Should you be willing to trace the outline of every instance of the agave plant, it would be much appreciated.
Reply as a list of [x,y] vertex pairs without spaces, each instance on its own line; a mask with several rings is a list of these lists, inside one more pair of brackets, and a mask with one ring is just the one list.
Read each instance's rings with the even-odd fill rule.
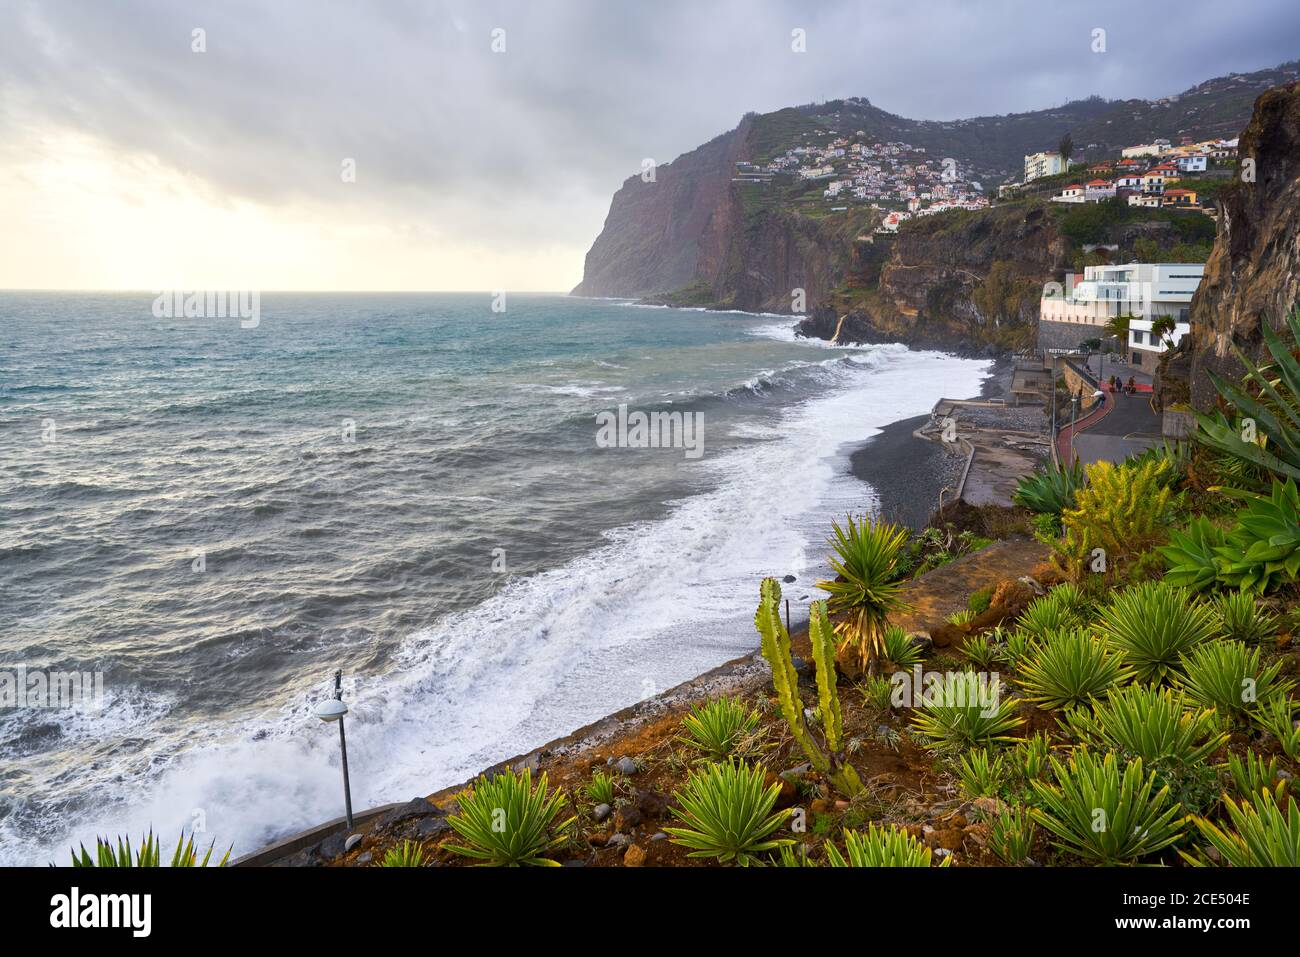
[[1120,655],[1111,650],[1105,642],[1094,637],[1084,629],[1075,629],[1050,638],[1034,657],[1021,666],[1019,682],[1026,693],[1026,699],[1046,710],[1055,710],[1083,703],[1131,677],[1133,673],[1125,665]]
[[1266,763],[1262,756],[1252,751],[1247,751],[1244,760],[1235,754],[1229,754],[1227,767],[1236,789],[1243,798],[1249,798],[1256,794],[1263,793],[1270,795],[1279,804],[1284,800],[1289,781],[1279,773],[1278,758],[1270,757]]
[[945,621],[949,624],[960,626],[966,625],[976,617],[976,613],[967,607],[953,612],[946,616]]
[[828,562],[837,574],[837,579],[818,581],[817,586],[829,594],[829,611],[840,620],[834,629],[840,637],[840,656],[852,655],[863,670],[872,668],[881,651],[887,620],[900,604],[901,574],[900,553],[909,533],[902,526],[885,522],[873,523],[865,517],[858,523],[849,515],[844,526],[834,522],[831,542],[835,553]]
[[998,660],[1002,650],[988,634],[967,636],[960,649],[962,655],[976,667],[982,670],[986,670]]
[[1279,694],[1263,702],[1254,714],[1256,721],[1267,731],[1277,738],[1284,753],[1293,760],[1300,761],[1300,722],[1295,721],[1293,715],[1295,706],[1287,695]]
[[728,761],[708,765],[690,774],[686,783],[674,796],[678,805],[669,809],[686,827],[665,827],[674,843],[690,848],[689,857],[698,858],[712,857],[722,862],[734,861],[742,866],[757,862],[759,854],[794,843],[789,840],[769,837],[790,817],[787,811],[772,812],[781,788],[777,782],[765,787],[765,770],[761,764],[750,767],[740,762]]
[[[93,858],[83,844],[79,854],[75,849],[71,852],[72,866],[80,868],[107,868],[162,867],[162,846],[151,830],[142,840],[140,846],[133,851],[129,835],[124,838],[120,836],[113,840],[97,837],[95,854]],[[168,866],[182,868],[198,867],[205,868],[209,865],[214,849],[215,840],[200,859],[191,834],[188,839],[182,831]],[[218,862],[217,867],[225,867],[230,859],[230,847]]]
[[597,805],[605,804],[612,805],[615,799],[615,782],[614,778],[596,770],[583,791],[592,804]]
[[951,750],[1013,741],[1008,733],[1024,723],[1015,713],[1015,701],[1003,696],[999,683],[970,671],[944,673],[917,703],[913,718],[913,728],[926,742],[926,747],[938,750]]
[[1218,575],[1217,551],[1227,545],[1226,533],[1204,517],[1197,517],[1185,530],[1173,532],[1169,544],[1157,547],[1156,551],[1164,558],[1167,569],[1164,580],[1170,585],[1184,587],[1198,591],[1208,588],[1216,583]]
[[975,798],[996,795],[1006,773],[1004,759],[1002,755],[991,756],[987,749],[979,748],[971,751],[961,757],[957,771],[959,784],[963,793],[970,798]]
[[1031,810],[1025,807],[1008,807],[1002,809],[992,817],[989,827],[988,847],[1003,863],[1013,866],[1020,866],[1030,859],[1036,829]]
[[[851,830],[844,830],[845,854],[841,854],[835,844],[828,841],[826,847],[828,862],[832,867],[931,867],[932,851],[919,841],[898,828],[871,825],[866,832]],[[948,866],[951,857],[944,859],[940,866]]]
[[1047,778],[1050,774],[1049,759],[1051,755],[1051,743],[1046,734],[1040,731],[1018,743],[1012,751],[1012,760],[1023,778],[1028,781]]
[[1104,864],[1126,863],[1147,856],[1175,843],[1181,836],[1180,805],[1170,798],[1168,786],[1158,788],[1155,774],[1146,772],[1140,758],[1124,764],[1122,772],[1116,755],[1112,752],[1099,759],[1086,749],[1077,749],[1066,765],[1054,758],[1051,763],[1058,783],[1032,782],[1040,803],[1033,811],[1034,820],[1058,838],[1052,842],[1058,849]]
[[1181,669],[1183,656],[1215,634],[1217,623],[1212,609],[1194,598],[1188,591],[1156,582],[1147,582],[1124,590],[1101,613],[1099,627],[1103,636],[1123,654],[1138,680],[1160,682]]
[[1037,513],[1059,515],[1068,508],[1074,508],[1077,491],[1085,484],[1085,474],[1083,464],[1077,459],[1070,465],[1046,465],[1041,470],[1021,479],[1013,496],[1014,503]]
[[1277,679],[1283,662],[1261,666],[1259,649],[1251,649],[1241,642],[1215,639],[1196,648],[1184,658],[1184,674],[1178,680],[1190,699],[1204,706],[1216,709],[1222,717],[1243,719],[1260,704],[1279,694],[1285,694],[1291,684]]
[[388,849],[381,860],[377,864],[377,866],[387,868],[413,868],[425,866],[423,847],[418,843],[407,840],[400,845]]
[[1066,713],[1064,723],[1072,735],[1088,745],[1116,751],[1123,758],[1139,758],[1150,768],[1172,767],[1185,768],[1204,763],[1228,740],[1228,735],[1220,730],[1216,712],[1211,708],[1194,708],[1180,692],[1160,687],[1135,684],[1111,692],[1107,699],[1094,701],[1091,709],[1079,708]]
[[693,707],[692,712],[683,719],[682,724],[686,732],[682,739],[683,743],[704,753],[707,757],[717,760],[725,758],[752,739],[759,723],[758,711],[749,710],[739,698],[718,698]]
[[882,640],[883,644],[882,659],[885,663],[897,669],[908,670],[921,661],[923,656],[920,650],[909,634],[900,627],[891,625],[886,628]]
[[866,678],[862,683],[861,687],[865,705],[878,712],[883,713],[890,711],[893,700],[893,685],[889,678],[882,676],[874,676]]
[[1264,496],[1246,492],[1230,493],[1247,499],[1248,503],[1237,515],[1237,525],[1227,534],[1227,545],[1216,550],[1219,581],[1243,591],[1262,594],[1300,577],[1300,492],[1294,480],[1289,479],[1284,483],[1274,480],[1270,495]]
[[[1276,475],[1300,480],[1300,363],[1291,352],[1300,346],[1300,309],[1294,308],[1286,319],[1294,342],[1288,345],[1265,321],[1261,323],[1262,336],[1273,361],[1261,369],[1234,347],[1234,351],[1246,370],[1242,388],[1211,372],[1209,377],[1219,394],[1232,405],[1241,416],[1252,421],[1258,441],[1252,441],[1248,430],[1230,422],[1221,414],[1209,415],[1197,414],[1197,438],[1202,444],[1264,468]],[[1252,385],[1260,390],[1257,397],[1246,390]]]
[[[1202,835],[1217,851],[1223,861],[1233,867],[1300,867],[1300,811],[1294,797],[1287,798],[1286,811],[1267,793],[1255,793],[1246,801],[1237,801],[1225,796],[1224,803],[1234,831],[1225,831],[1208,819],[1194,816],[1193,821]],[[1204,862],[1184,852],[1184,859],[1196,866]]]
[[1008,663],[1014,670],[1020,668],[1024,662],[1037,654],[1039,643],[1031,633],[1021,630],[1017,630],[1006,634],[1004,641],[1000,650],[1000,659]]
[[1215,599],[1214,610],[1220,621],[1219,634],[1226,638],[1247,643],[1260,643],[1270,640],[1277,634],[1279,623],[1278,618],[1259,606],[1254,596],[1246,592],[1226,592]]
[[546,773],[542,774],[534,787],[530,770],[526,769],[520,775],[509,769],[491,778],[481,775],[470,791],[459,800],[459,812],[448,817],[447,822],[455,832],[468,842],[468,846],[449,845],[448,850],[484,862],[481,866],[561,866],[544,855],[568,843],[575,816],[555,823],[568,801],[562,791],[549,791]]
[[1060,589],[1055,589],[1048,594],[1036,599],[1027,606],[1017,622],[1017,627],[1035,640],[1042,642],[1052,635],[1080,627],[1086,623],[1083,618],[1071,605],[1069,593],[1057,598]]

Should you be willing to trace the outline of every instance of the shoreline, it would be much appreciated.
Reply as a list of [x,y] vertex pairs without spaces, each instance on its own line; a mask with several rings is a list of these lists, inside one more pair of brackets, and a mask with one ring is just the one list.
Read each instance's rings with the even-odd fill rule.
[[[867,439],[850,454],[850,473],[873,488],[879,500],[881,517],[904,525],[915,532],[925,527],[938,507],[939,493],[946,488],[956,488],[964,462],[935,443],[918,440],[912,433],[930,420],[927,414],[889,424]],[[1006,356],[993,359],[993,365],[977,396],[943,396],[951,399],[1000,398],[1009,393],[1014,361]]]
[[[570,757],[619,740],[666,716],[685,714],[692,702],[723,693],[746,693],[771,678],[755,642],[754,650],[695,675],[658,694],[612,712],[528,750],[484,768],[465,781],[411,800],[443,803],[482,775],[509,769],[537,769],[543,759]],[[963,462],[935,444],[916,438],[912,432],[930,418],[927,413],[890,423],[858,444],[850,454],[849,474],[870,486],[880,502],[880,514],[896,521],[904,520],[914,531],[924,528],[936,506],[939,488],[954,484]],[[238,866],[316,866],[344,856],[345,827],[341,819],[321,823],[249,852],[231,863]],[[1001,397],[1007,393],[1014,363],[1009,357],[997,357],[981,386],[979,398]],[[400,802],[356,812],[366,826],[358,826],[353,833],[364,833],[368,827],[382,828],[391,815],[399,815],[404,805]],[[807,630],[807,617],[792,618],[792,638]],[[931,352],[936,350],[907,347],[912,352]]]

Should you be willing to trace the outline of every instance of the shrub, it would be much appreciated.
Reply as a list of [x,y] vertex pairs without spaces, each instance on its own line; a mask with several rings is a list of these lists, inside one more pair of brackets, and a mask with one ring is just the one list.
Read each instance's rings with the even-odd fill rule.
[[1057,785],[1032,781],[1041,805],[1033,810],[1034,820],[1058,838],[1052,842],[1057,848],[1103,864],[1125,863],[1152,854],[1176,842],[1181,835],[1180,805],[1170,799],[1167,787],[1156,789],[1156,776],[1146,772],[1140,759],[1125,763],[1123,772],[1113,751],[1099,759],[1085,749],[1077,750],[1066,765],[1052,758]]
[[1094,701],[1091,710],[1080,708],[1065,714],[1065,724],[1070,733],[1088,745],[1118,752],[1121,758],[1139,758],[1149,768],[1184,768],[1204,763],[1227,741],[1228,735],[1220,730],[1216,713],[1211,709],[1192,710],[1183,694],[1165,688],[1137,684],[1114,690],[1107,699]]
[[1162,483],[1162,466],[1155,462],[1117,466],[1105,460],[1086,466],[1087,484],[1077,495],[1077,507],[1063,511],[1064,538],[1053,546],[1056,564],[1073,579],[1079,579],[1092,564],[1098,548],[1104,553],[1106,576],[1111,577],[1140,577],[1155,558],[1151,550],[1168,539],[1167,523],[1173,511],[1172,490]]
[[1195,599],[1190,592],[1160,583],[1147,582],[1129,588],[1117,595],[1100,616],[1100,631],[1114,647],[1121,651],[1139,680],[1159,682],[1180,669],[1182,656],[1214,635],[1216,624],[1212,610]]
[[730,761],[708,765],[690,774],[684,787],[674,795],[680,807],[671,807],[670,812],[686,826],[664,828],[674,843],[690,848],[689,857],[700,858],[711,857],[723,862],[735,861],[743,866],[753,863],[757,855],[794,842],[768,839],[789,817],[788,811],[772,811],[781,788],[778,782],[764,787],[765,770],[761,764],[751,767],[739,762]]
[[1026,698],[1043,709],[1054,710],[1086,702],[1091,696],[1098,695],[1132,676],[1120,656],[1109,649],[1107,645],[1081,628],[1051,637],[1021,668],[1019,682],[1027,693]]
[[[931,867],[932,851],[919,841],[898,828],[872,825],[866,831],[844,830],[846,854],[842,855],[833,843],[827,842],[826,848],[829,865],[833,867]],[[946,858],[939,866],[947,866],[951,858]]]
[[825,602],[814,602],[810,607],[809,635],[816,672],[820,720],[822,724],[825,749],[814,738],[808,726],[798,686],[798,676],[794,668],[789,635],[780,617],[780,586],[774,578],[766,578],[760,585],[760,601],[755,618],[755,625],[760,634],[762,654],[770,666],[781,712],[794,737],[815,769],[843,794],[850,798],[862,790],[861,781],[852,765],[844,760],[841,750],[843,728],[834,657],[834,643]]
[[975,615],[979,615],[988,610],[991,604],[992,595],[994,590],[992,586],[987,586],[974,592],[969,596],[967,608]]
[[1222,717],[1243,718],[1261,702],[1286,691],[1289,685],[1277,680],[1282,662],[1261,667],[1259,650],[1249,648],[1240,641],[1216,640],[1201,644],[1184,657],[1184,675],[1178,680],[1190,698],[1206,707],[1215,708]]
[[989,796],[995,796],[1005,776],[1004,758],[1000,755],[992,757],[987,749],[978,748],[961,757],[957,771],[960,786],[964,794],[970,798]]
[[607,776],[603,772],[595,771],[585,789],[585,794],[594,805],[606,804],[613,805],[615,798],[615,782],[613,776]]
[[[1217,850],[1222,860],[1233,867],[1300,867],[1300,812],[1294,797],[1288,798],[1285,812],[1267,793],[1251,794],[1250,800],[1237,802],[1225,796],[1224,803],[1234,831],[1225,831],[1212,821],[1194,816],[1193,821],[1203,837]],[[1184,852],[1183,858],[1193,864],[1203,863]]]
[[899,669],[906,670],[910,669],[922,660],[921,652],[908,633],[896,626],[888,626],[883,636],[883,648],[882,657],[885,662]]
[[975,672],[947,672],[923,695],[913,716],[914,731],[927,740],[926,747],[941,750],[949,750],[1007,742],[1013,739],[1007,733],[1023,724],[1023,720],[1015,715],[1015,702],[1001,696],[1001,690],[996,682],[988,682]]
[[1293,760],[1300,761],[1300,723],[1293,719],[1294,704],[1285,694],[1278,694],[1261,704],[1254,714],[1256,721],[1267,731],[1277,738],[1285,754]]
[[424,856],[423,847],[418,843],[407,840],[400,845],[388,849],[376,866],[388,868],[412,868],[424,866]]
[[873,523],[865,518],[857,524],[850,514],[842,528],[838,522],[833,523],[832,545],[835,551],[828,562],[839,577],[835,580],[821,580],[816,585],[829,594],[829,611],[840,619],[835,630],[841,639],[840,654],[853,654],[863,669],[871,667],[879,654],[888,617],[899,606],[900,576],[900,551],[907,539],[907,531],[900,526],[883,522]]
[[1029,860],[1036,831],[1031,811],[1024,807],[1008,807],[999,811],[991,820],[988,844],[991,851],[1004,863],[1013,866],[1019,866]]
[[1247,643],[1260,643],[1272,639],[1278,632],[1278,619],[1266,610],[1261,608],[1251,593],[1239,592],[1225,592],[1214,601],[1214,610],[1220,622],[1219,634],[1226,638]]
[[728,757],[752,737],[759,723],[758,712],[746,708],[745,704],[738,698],[720,698],[692,707],[692,713],[683,718],[682,724],[687,734],[680,740],[715,760]]
[[[162,843],[150,830],[134,853],[129,836],[114,839],[97,838],[94,858],[82,844],[79,855],[76,850],[71,851],[72,866],[79,868],[97,868],[162,867]],[[168,866],[180,868],[205,867],[209,866],[215,843],[211,844],[200,860],[194,844],[192,834],[188,837],[182,832]],[[229,859],[231,849],[228,849],[216,866],[225,868]]]
[[1020,479],[1013,497],[1014,504],[1027,508],[1036,513],[1059,516],[1067,509],[1074,507],[1077,493],[1085,484],[1085,473],[1082,464],[1077,459],[1070,465],[1059,465],[1047,464],[1041,470]]
[[448,845],[448,850],[485,862],[483,866],[560,866],[557,862],[548,859],[543,855],[569,842],[569,830],[575,819],[570,817],[556,825],[555,820],[567,803],[567,797],[558,790],[548,790],[547,777],[543,772],[534,788],[530,769],[517,774],[510,769],[491,778],[480,776],[470,792],[461,797],[459,813],[449,816],[448,823],[470,846]]

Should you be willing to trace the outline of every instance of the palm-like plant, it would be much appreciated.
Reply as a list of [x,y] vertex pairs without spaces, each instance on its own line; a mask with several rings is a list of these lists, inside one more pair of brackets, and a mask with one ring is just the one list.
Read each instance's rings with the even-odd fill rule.
[[1193,708],[1183,694],[1166,688],[1136,684],[1113,690],[1106,699],[1094,701],[1091,709],[1079,708],[1066,713],[1064,720],[1069,731],[1086,744],[1118,752],[1122,758],[1139,758],[1150,768],[1186,768],[1203,763],[1227,741],[1228,735],[1220,730],[1216,712],[1211,708]]
[[1103,864],[1125,863],[1152,854],[1176,842],[1181,837],[1180,805],[1170,798],[1168,786],[1157,788],[1156,774],[1146,772],[1140,759],[1125,763],[1123,771],[1113,751],[1099,759],[1085,749],[1077,750],[1066,765],[1052,758],[1057,785],[1032,781],[1041,805],[1033,810],[1034,820],[1058,838],[1052,843],[1060,849]]
[[882,649],[887,619],[900,605],[900,553],[909,533],[902,526],[886,522],[873,523],[865,516],[859,523],[849,514],[844,526],[834,522],[831,543],[835,553],[828,560],[838,577],[834,580],[822,580],[816,584],[829,594],[829,611],[841,620],[834,628],[840,639],[839,655],[852,654],[863,669],[872,668]]
[[987,749],[980,748],[971,751],[961,757],[957,771],[959,784],[963,793],[970,798],[995,796],[1005,776],[1004,758],[1000,755],[991,756]]
[[[828,863],[833,867],[931,867],[932,851],[919,841],[896,827],[881,827],[871,824],[866,832],[851,830],[844,830],[846,851],[843,855],[833,843],[828,841],[826,847]],[[951,859],[946,857],[940,866],[947,866]]]
[[1076,629],[1051,637],[1020,669],[1019,682],[1027,693],[1026,698],[1046,710],[1054,710],[1086,702],[1092,696],[1099,695],[1131,677],[1132,672],[1126,667],[1120,655],[1109,649],[1105,642],[1095,638],[1084,629]]
[[1222,717],[1243,719],[1260,704],[1279,694],[1285,694],[1291,684],[1277,679],[1283,662],[1261,666],[1259,649],[1252,649],[1238,641],[1214,640],[1196,647],[1184,659],[1184,674],[1177,679],[1190,698],[1203,706],[1216,709]]
[[555,820],[567,803],[567,798],[561,791],[549,791],[546,774],[542,774],[534,788],[530,770],[526,769],[519,775],[510,769],[491,778],[481,775],[470,792],[460,798],[459,812],[448,817],[448,823],[454,831],[468,842],[468,846],[449,845],[447,850],[485,862],[481,866],[561,866],[544,855],[570,841],[570,829],[576,818],[571,816],[557,824]]
[[1064,597],[1056,597],[1061,593],[1061,589],[1054,589],[1051,593],[1036,599],[1027,606],[1017,622],[1018,629],[1040,642],[1046,641],[1050,636],[1072,630],[1085,624],[1084,619],[1072,605],[1068,594]]
[[1027,807],[1009,807],[1001,810],[995,815],[990,823],[988,845],[995,855],[1006,864],[1013,866],[1022,865],[1030,856],[1036,831],[1036,826],[1033,820],[1032,812]]
[[1241,797],[1248,798],[1259,793],[1270,794],[1279,805],[1284,799],[1290,779],[1283,778],[1279,772],[1278,759],[1274,756],[1265,761],[1262,756],[1253,751],[1246,751],[1244,759],[1235,754],[1229,754],[1227,767],[1236,789]]
[[1235,591],[1222,594],[1214,602],[1214,608],[1221,624],[1219,632],[1224,638],[1249,643],[1259,643],[1267,641],[1277,634],[1279,622],[1277,617],[1260,607],[1254,596],[1246,592]]
[[913,716],[913,729],[927,741],[926,747],[938,750],[950,750],[1008,742],[1013,740],[1008,733],[1024,723],[1015,713],[1015,701],[1002,696],[1000,686],[973,672],[947,672],[923,695]]
[[976,667],[982,669],[987,669],[999,658],[1002,649],[986,634],[968,636],[961,646],[961,654]]
[[400,845],[388,849],[382,859],[378,862],[377,866],[387,868],[410,868],[423,867],[425,863],[423,848],[420,844],[407,840]]
[[[1300,347],[1300,309],[1293,308],[1287,319],[1293,343],[1288,344],[1265,322],[1260,324],[1264,340],[1273,362],[1263,367],[1258,366],[1233,347],[1247,372],[1242,388],[1211,372],[1209,377],[1219,394],[1233,406],[1242,417],[1253,421],[1256,441],[1251,441],[1250,430],[1231,423],[1220,413],[1213,415],[1197,414],[1198,429],[1197,438],[1202,444],[1264,468],[1275,475],[1300,479],[1300,363],[1293,354],[1293,350]],[[1246,391],[1252,386],[1258,389],[1258,396]]]
[[1293,760],[1300,761],[1300,722],[1295,721],[1293,715],[1295,706],[1286,694],[1278,694],[1263,702],[1254,715],[1257,722],[1267,731],[1276,737],[1285,754]]
[[1085,474],[1083,464],[1077,459],[1070,465],[1046,465],[1040,470],[1020,479],[1013,497],[1014,503],[1037,513],[1059,515],[1068,508],[1074,508],[1077,491],[1085,485]]
[[723,862],[735,861],[743,866],[756,862],[758,854],[794,843],[790,840],[769,838],[790,817],[787,811],[772,812],[781,788],[778,783],[764,787],[765,770],[761,764],[750,767],[742,763],[730,761],[708,765],[690,774],[685,785],[674,795],[679,806],[669,809],[686,827],[665,827],[674,843],[690,848],[689,857],[700,858],[711,857]]
[[[1285,811],[1268,793],[1255,793],[1246,801],[1237,802],[1225,795],[1224,802],[1234,831],[1225,831],[1208,819],[1194,816],[1193,821],[1202,835],[1218,852],[1222,860],[1233,867],[1300,867],[1300,811],[1294,797],[1288,798]],[[1184,859],[1196,866],[1204,862],[1183,852]]]
[[758,711],[749,710],[739,698],[718,698],[693,707],[692,713],[683,718],[682,725],[686,732],[681,740],[687,745],[716,760],[726,758],[752,738],[759,723]]
[[[150,830],[137,849],[133,850],[129,836],[124,838],[120,836],[113,840],[97,837],[95,854],[93,858],[83,844],[79,854],[75,849],[71,852],[72,866],[80,868],[109,868],[162,867],[162,843]],[[204,869],[209,865],[215,845],[215,840],[200,859],[192,834],[187,838],[183,831],[167,866],[181,868],[199,867]],[[216,866],[225,867],[229,860],[231,850],[229,847]]]
[[900,627],[891,625],[886,628],[882,640],[883,644],[882,659],[889,665],[901,670],[908,670],[923,659],[922,653],[910,635]]
[[1147,582],[1124,590],[1101,613],[1099,627],[1103,636],[1123,654],[1138,680],[1159,682],[1180,669],[1183,656],[1215,634],[1217,623],[1211,608],[1195,600],[1189,592],[1157,582]]

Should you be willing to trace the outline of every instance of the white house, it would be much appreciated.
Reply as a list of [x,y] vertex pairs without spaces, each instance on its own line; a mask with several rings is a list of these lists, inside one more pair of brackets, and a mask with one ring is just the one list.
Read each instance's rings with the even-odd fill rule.
[[1072,184],[1063,188],[1061,194],[1052,197],[1052,201],[1066,203],[1081,203],[1086,202],[1085,187],[1078,184]]
[[1087,183],[1085,189],[1086,199],[1091,202],[1100,202],[1104,200],[1114,198],[1116,194],[1116,188],[1114,184],[1105,180],[1097,179]]
[[[1144,356],[1162,351],[1160,343],[1150,341],[1150,320],[1169,315],[1178,323],[1186,326],[1191,299],[1203,276],[1204,264],[1131,264],[1086,267],[1081,282],[1070,276],[1066,289],[1051,289],[1040,299],[1040,322],[1075,324],[1099,329],[1111,318],[1123,315],[1137,317],[1130,321],[1130,351],[1136,349],[1134,364],[1141,366]],[[1142,343],[1135,342],[1133,332],[1142,332]],[[1148,358],[1144,368],[1153,367],[1154,359]]]
[[1204,172],[1207,168],[1207,158],[1203,155],[1186,155],[1177,158],[1176,163],[1179,171],[1184,173],[1195,172]]
[[1040,152],[1024,156],[1024,182],[1028,183],[1035,179],[1058,174],[1066,170],[1065,161],[1058,152]]
[[1137,190],[1142,188],[1142,174],[1138,173],[1126,173],[1116,178],[1114,184],[1117,189],[1130,189]]
[[1146,207],[1159,207],[1161,204],[1161,196],[1156,193],[1133,193],[1128,196],[1127,201],[1129,206]]

